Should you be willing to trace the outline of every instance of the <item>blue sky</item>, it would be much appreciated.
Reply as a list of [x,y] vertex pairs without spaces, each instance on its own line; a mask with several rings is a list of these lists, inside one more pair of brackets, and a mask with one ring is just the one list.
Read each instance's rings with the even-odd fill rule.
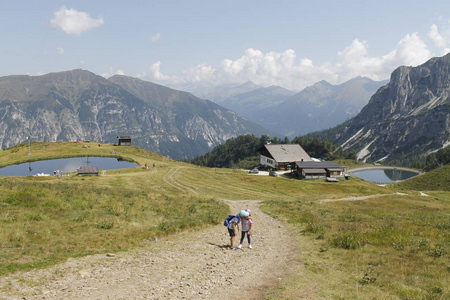
[[366,76],[375,80],[388,79],[391,72],[400,65],[416,66],[435,56],[442,56],[450,51],[450,1],[288,1],[284,0],[270,1],[150,1],[108,1],[96,0],[58,1],[0,0],[0,76],[15,75],[38,75],[81,68],[105,77],[122,74],[170,86],[177,84],[202,83],[214,84],[243,83],[249,80],[264,86],[277,85],[298,91],[323,79],[336,85],[357,76]]

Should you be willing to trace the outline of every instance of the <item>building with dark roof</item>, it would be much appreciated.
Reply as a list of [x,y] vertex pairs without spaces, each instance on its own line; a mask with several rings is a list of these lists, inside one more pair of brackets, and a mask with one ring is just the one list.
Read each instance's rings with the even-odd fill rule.
[[338,177],[343,177],[343,169],[338,163],[329,161],[318,162],[312,161],[296,161],[296,172],[300,178],[311,179],[315,178]]
[[130,136],[117,136],[118,140],[118,144],[116,145],[123,146],[127,146],[131,145],[131,143],[132,137]]

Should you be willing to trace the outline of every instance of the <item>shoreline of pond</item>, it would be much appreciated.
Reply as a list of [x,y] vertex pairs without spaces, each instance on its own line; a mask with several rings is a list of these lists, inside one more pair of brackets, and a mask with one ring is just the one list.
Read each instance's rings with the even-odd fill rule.
[[419,175],[423,174],[423,172],[416,169],[409,168],[405,167],[401,167],[383,166],[366,166],[362,167],[358,167],[352,168],[347,169],[346,173],[352,174],[350,173],[367,170],[383,169],[396,170],[412,172],[416,173]]
[[18,164],[13,164],[0,168],[0,176],[10,177],[13,176],[23,177],[32,176],[42,176],[53,175],[57,173],[64,173],[64,174],[76,172],[82,166],[96,165],[100,170],[111,170],[137,167],[140,165],[135,162],[131,162],[117,157],[97,156],[78,156],[74,157],[70,157],[39,160],[25,162]]

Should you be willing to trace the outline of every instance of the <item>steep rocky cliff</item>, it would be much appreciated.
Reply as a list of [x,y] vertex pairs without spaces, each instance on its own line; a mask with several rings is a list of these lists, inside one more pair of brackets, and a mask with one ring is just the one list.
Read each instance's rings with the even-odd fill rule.
[[133,144],[157,153],[176,159],[196,156],[209,151],[212,147],[238,135],[252,133],[259,135],[265,132],[263,128],[243,119],[236,114],[212,102],[200,99],[190,94],[133,78],[122,76],[115,76],[108,80],[84,70],[75,70],[66,72],[54,73],[41,76],[9,76],[0,78],[0,141],[2,149],[26,141],[30,135],[32,141],[63,141],[80,139],[111,143],[117,142],[117,135],[132,135]]
[[412,161],[422,158],[427,154],[450,145],[450,54],[440,58],[434,58],[419,67],[399,67],[391,75],[390,82],[376,93],[358,115],[349,121],[327,132],[322,132],[322,136],[330,138],[345,149],[353,149],[357,151],[359,160],[372,161],[382,160],[387,162]]

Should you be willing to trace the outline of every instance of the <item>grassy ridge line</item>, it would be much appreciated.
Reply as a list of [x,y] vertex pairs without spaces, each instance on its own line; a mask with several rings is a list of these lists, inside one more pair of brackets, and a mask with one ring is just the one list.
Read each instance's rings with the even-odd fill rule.
[[[29,147],[28,143],[20,144],[0,152],[0,168],[8,165],[49,159],[94,156],[120,158],[129,161],[136,161],[140,166],[151,161],[155,160],[159,162],[167,162],[172,161],[165,157],[144,150],[133,146],[121,147],[110,144],[95,143],[89,142],[85,143],[71,142],[48,143],[46,142],[35,142],[31,143],[31,154],[29,155]],[[135,150],[130,152],[130,148]]]
[[409,180],[394,184],[393,187],[403,190],[408,190],[431,191],[450,191],[450,165],[440,167],[422,175],[423,176],[418,177],[414,177]]

